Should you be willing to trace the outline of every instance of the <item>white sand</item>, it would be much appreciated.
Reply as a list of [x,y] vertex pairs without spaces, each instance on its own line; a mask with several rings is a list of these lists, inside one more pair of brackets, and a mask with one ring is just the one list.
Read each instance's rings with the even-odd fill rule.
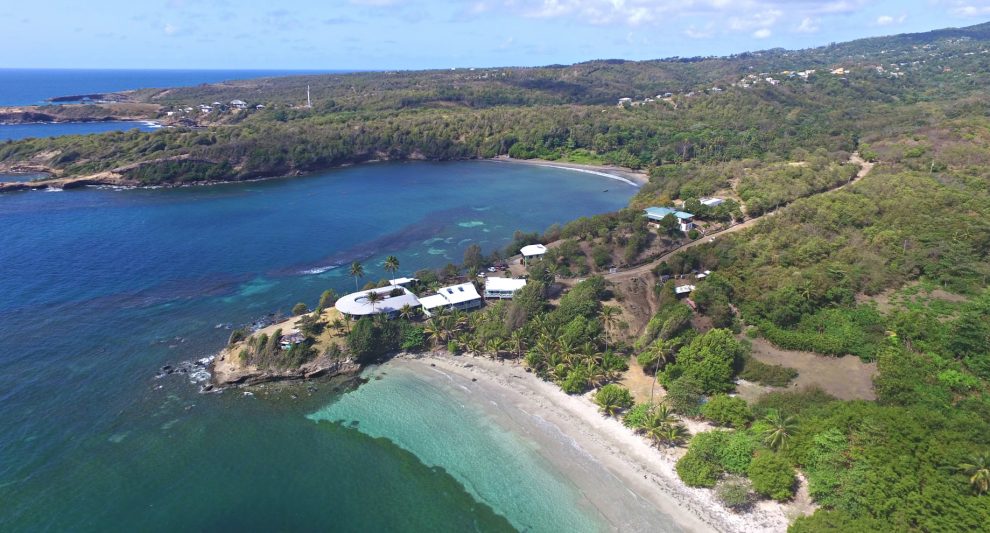
[[[610,524],[614,530],[667,531],[679,528],[690,531],[760,532],[786,532],[788,522],[785,505],[763,500],[747,513],[736,514],[719,505],[712,490],[689,488],[680,481],[674,468],[677,457],[683,454],[683,449],[659,450],[614,419],[603,417],[588,396],[571,396],[564,393],[555,385],[541,380],[516,363],[437,353],[425,356],[401,356],[388,363],[421,371],[425,375],[441,373],[462,388],[471,388],[488,398],[493,405],[503,405],[495,414],[496,423],[533,439],[542,439],[545,448],[560,449],[565,442],[571,449],[544,456],[564,473]],[[669,527],[654,523],[639,523],[648,520],[650,510],[673,521]],[[522,417],[508,415],[507,404],[526,415]]]

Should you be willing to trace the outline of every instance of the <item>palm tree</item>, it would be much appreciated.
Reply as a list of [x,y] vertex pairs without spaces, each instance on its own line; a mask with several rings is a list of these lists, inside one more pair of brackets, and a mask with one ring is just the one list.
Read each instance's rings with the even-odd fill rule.
[[439,346],[443,339],[444,333],[443,325],[440,316],[434,315],[429,319],[424,327],[424,332],[433,345],[435,349]]
[[493,337],[485,343],[485,348],[487,352],[491,355],[492,359],[497,359],[500,353],[503,349],[505,345],[505,340],[497,337]]
[[797,418],[794,416],[783,417],[777,409],[771,409],[766,416],[765,421],[769,427],[763,432],[764,443],[773,450],[778,450],[786,446],[787,443],[796,430],[797,426]]
[[338,332],[342,332],[346,327],[344,322],[341,318],[336,318],[331,322],[331,326],[334,330]]
[[367,293],[366,296],[367,301],[371,304],[373,313],[377,312],[376,304],[384,300],[384,296],[376,291],[372,290]]
[[651,387],[651,394],[650,401],[652,402],[655,389],[660,369],[670,361],[673,355],[673,351],[674,341],[665,341],[659,338],[649,349],[652,356],[651,361],[657,362],[654,371],[654,378]]
[[969,482],[973,490],[978,494],[986,494],[990,488],[990,454],[984,453],[970,456],[967,462],[959,465],[958,470],[965,475],[970,476]]
[[661,442],[667,445],[677,445],[684,441],[688,435],[687,429],[682,424],[674,424],[667,427],[665,431],[661,432],[660,436]]
[[363,267],[360,262],[354,261],[350,268],[350,274],[355,280],[355,290],[358,291],[358,279],[364,276],[364,271]]
[[407,320],[411,320],[415,316],[416,312],[416,308],[413,308],[410,304],[405,304],[399,309],[399,314],[400,318]]
[[393,255],[388,255],[385,260],[383,267],[386,271],[391,273],[393,278],[395,274],[399,268],[399,260]]
[[602,306],[598,314],[598,317],[602,324],[605,334],[605,350],[608,351],[609,333],[609,329],[615,325],[618,319],[618,316],[620,312],[618,308],[614,306]]
[[515,351],[516,357],[521,357],[522,353],[526,350],[526,340],[522,331],[516,328],[510,335],[509,343],[512,348]]

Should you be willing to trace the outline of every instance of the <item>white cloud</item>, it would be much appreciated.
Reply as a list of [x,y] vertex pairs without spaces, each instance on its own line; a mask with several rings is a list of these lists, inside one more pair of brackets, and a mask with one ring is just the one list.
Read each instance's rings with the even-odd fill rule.
[[902,14],[901,16],[895,17],[889,15],[885,15],[879,16],[876,20],[876,24],[879,26],[886,26],[903,23],[906,19],[906,15]]
[[990,0],[932,0],[932,4],[946,6],[951,15],[970,18],[983,17],[990,15]]
[[758,30],[753,33],[753,37],[759,39],[764,39],[770,37],[772,34],[772,30],[765,28],[763,28]]
[[795,31],[799,33],[814,33],[819,31],[820,27],[819,21],[817,19],[810,17],[806,17],[802,19]]
[[166,23],[163,28],[163,31],[165,34],[170,36],[179,33],[180,28],[170,23]]

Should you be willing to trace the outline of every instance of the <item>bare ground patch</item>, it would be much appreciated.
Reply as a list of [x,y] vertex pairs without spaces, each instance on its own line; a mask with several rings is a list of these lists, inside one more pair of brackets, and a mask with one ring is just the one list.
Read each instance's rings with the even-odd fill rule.
[[798,370],[799,375],[786,390],[794,390],[816,385],[833,396],[845,400],[876,400],[872,379],[877,371],[876,363],[865,363],[853,356],[837,357],[824,356],[809,352],[785,350],[776,347],[764,338],[752,339],[752,356],[759,361],[769,364],[777,364]]

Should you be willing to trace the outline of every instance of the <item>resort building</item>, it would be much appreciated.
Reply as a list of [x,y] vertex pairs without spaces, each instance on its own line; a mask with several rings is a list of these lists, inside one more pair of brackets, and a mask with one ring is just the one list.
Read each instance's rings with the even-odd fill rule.
[[418,282],[417,278],[402,277],[398,278],[389,280],[389,284],[393,286],[399,286],[408,288],[412,284]]
[[523,288],[527,284],[525,279],[494,277],[487,277],[485,283],[485,287],[484,294],[485,298],[511,299],[515,292]]
[[[421,306],[420,300],[410,291],[404,287],[398,286],[379,288],[353,293],[343,296],[336,301],[334,307],[344,315],[351,318],[359,318],[383,313],[391,317],[396,316],[403,307],[407,305],[413,308]],[[373,292],[381,297],[380,301],[371,302],[367,296]]]
[[685,233],[694,228],[693,214],[665,207],[650,207],[645,209],[646,216],[651,223],[657,224],[667,216],[672,215],[678,219],[680,230]]
[[482,299],[472,282],[462,284],[441,288],[436,295],[427,296],[420,299],[419,302],[422,306],[424,313],[428,316],[432,316],[432,312],[439,309],[454,309],[465,310],[480,307],[482,303]]
[[542,259],[548,249],[542,244],[534,244],[532,245],[523,246],[520,251],[523,258],[527,263],[533,259]]

